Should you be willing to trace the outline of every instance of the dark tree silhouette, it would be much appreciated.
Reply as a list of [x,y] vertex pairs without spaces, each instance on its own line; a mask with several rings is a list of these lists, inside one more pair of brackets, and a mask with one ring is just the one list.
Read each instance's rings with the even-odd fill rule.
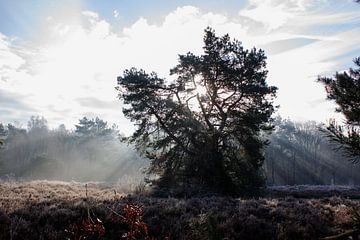
[[333,78],[319,77],[319,81],[324,84],[327,92],[327,98],[336,102],[337,106],[336,111],[342,113],[346,119],[345,125],[341,126],[334,121],[331,121],[327,129],[330,134],[330,137],[335,141],[341,144],[342,147],[346,149],[350,157],[352,157],[354,162],[359,161],[360,153],[360,81],[360,57],[353,60],[358,69],[350,68],[348,72],[339,73],[337,72]]
[[79,135],[83,137],[92,137],[107,136],[113,134],[114,134],[114,129],[108,126],[107,122],[106,122],[101,119],[97,117],[94,119],[88,119],[87,117],[83,117],[83,118],[79,120],[79,122],[75,127],[75,132]]
[[48,131],[47,121],[44,117],[36,116],[31,116],[29,121],[28,122],[27,126],[29,131],[37,131],[39,132]]
[[267,72],[264,51],[255,49],[245,50],[239,41],[235,40],[231,41],[229,35],[217,37],[212,29],[206,28],[204,39],[204,54],[200,56],[189,53],[179,56],[179,64],[169,72],[178,77],[171,82],[158,77],[155,73],[148,74],[143,71],[133,68],[124,72],[123,76],[118,77],[119,98],[123,100],[127,107],[123,109],[124,115],[136,123],[137,129],[129,139],[152,161],[150,172],[159,174],[160,178],[156,183],[161,187],[183,187],[188,189],[194,186],[223,193],[236,194],[243,192],[255,190],[264,185],[264,179],[261,172],[261,167],[263,163],[263,147],[266,142],[260,135],[264,132],[272,130],[271,116],[274,111],[273,101],[277,88],[266,84],[266,78]]
[[1,122],[0,124],[0,146],[4,144],[4,138],[6,137],[7,133],[5,127]]

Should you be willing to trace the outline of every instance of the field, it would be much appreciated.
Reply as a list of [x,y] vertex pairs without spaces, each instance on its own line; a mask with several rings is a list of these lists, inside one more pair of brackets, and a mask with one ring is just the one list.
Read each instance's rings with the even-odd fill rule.
[[73,183],[49,181],[33,181],[31,182],[0,182],[0,239],[158,239],[316,239],[337,234],[353,228],[355,214],[360,205],[357,199],[360,192],[358,188],[342,187],[301,186],[293,187],[273,187],[268,190],[267,197],[256,199],[246,199],[219,197],[210,197],[179,199],[173,198],[157,198],[149,196],[143,192],[131,195],[118,194],[122,191],[119,186],[109,186],[97,183]]

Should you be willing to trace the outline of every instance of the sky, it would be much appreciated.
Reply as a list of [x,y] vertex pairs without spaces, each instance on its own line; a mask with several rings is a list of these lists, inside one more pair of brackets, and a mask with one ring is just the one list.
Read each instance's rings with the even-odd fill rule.
[[92,118],[97,116],[109,122],[117,124],[123,133],[128,134],[134,129],[131,123],[122,115],[122,104],[115,89],[117,76],[121,75],[126,68],[135,67],[157,72],[160,77],[169,78],[169,69],[177,64],[179,54],[191,53],[202,54],[204,28],[210,26],[215,30],[217,35],[229,34],[231,38],[235,38],[241,41],[245,48],[262,48],[267,56],[268,84],[279,87],[276,104],[281,106],[277,112],[280,116],[298,121],[314,120],[324,122],[339,115],[334,114],[335,104],[326,100],[326,94],[322,85],[316,81],[318,76],[333,76],[336,71],[342,71],[354,66],[351,60],[360,55],[360,5],[351,0],[231,0],[227,1],[203,0],[195,1],[175,0],[171,1],[161,0],[146,1],[120,0],[0,0],[0,123],[13,123],[26,127],[26,123],[32,115],[44,116],[48,121],[50,127],[54,128],[63,123],[70,129],[84,116]]

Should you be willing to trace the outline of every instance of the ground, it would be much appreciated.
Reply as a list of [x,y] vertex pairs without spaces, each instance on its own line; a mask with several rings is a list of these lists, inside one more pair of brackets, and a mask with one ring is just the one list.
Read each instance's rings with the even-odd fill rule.
[[355,211],[360,210],[360,204],[357,199],[360,193],[356,187],[325,187],[319,186],[275,187],[269,188],[267,195],[261,198],[253,199],[248,199],[224,197],[200,197],[183,199],[171,198],[156,198],[140,192],[130,195],[120,194],[123,190],[115,185],[109,186],[98,183],[72,183],[48,181],[14,182],[0,182],[0,239],[182,239],[315,239],[336,234],[353,227]]

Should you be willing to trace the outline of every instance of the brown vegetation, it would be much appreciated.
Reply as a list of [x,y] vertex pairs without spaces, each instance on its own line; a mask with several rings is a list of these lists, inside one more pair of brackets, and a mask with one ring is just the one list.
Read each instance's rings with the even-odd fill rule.
[[316,239],[340,233],[344,230],[352,228],[352,210],[360,207],[358,201],[336,197],[327,197],[320,199],[306,199],[290,197],[283,198],[242,199],[223,197],[201,197],[184,199],[168,198],[156,198],[142,195],[130,196],[119,196],[116,187],[103,186],[96,184],[88,184],[87,190],[84,184],[40,181],[15,183],[0,182],[0,239],[174,239]]

